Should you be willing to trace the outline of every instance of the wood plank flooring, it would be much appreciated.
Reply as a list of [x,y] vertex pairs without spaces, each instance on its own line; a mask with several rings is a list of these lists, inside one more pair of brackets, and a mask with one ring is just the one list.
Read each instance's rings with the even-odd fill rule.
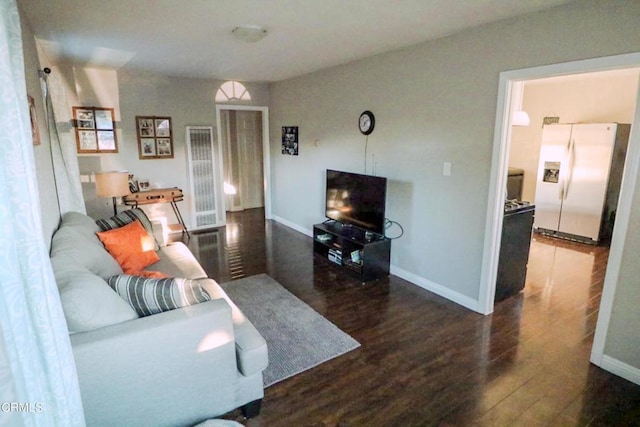
[[640,387],[589,364],[589,358],[608,253],[607,249],[536,236],[532,244],[527,284],[522,293],[497,304],[492,316],[479,315],[394,276],[364,286],[324,259],[313,258],[311,238],[272,221],[265,221],[261,209],[229,214],[227,227],[214,232],[194,233],[188,243],[210,276],[221,282],[265,272],[362,344],[360,348],[266,389],[261,414],[254,419],[244,420],[238,410],[224,416],[248,426],[519,426],[563,426],[640,425]]

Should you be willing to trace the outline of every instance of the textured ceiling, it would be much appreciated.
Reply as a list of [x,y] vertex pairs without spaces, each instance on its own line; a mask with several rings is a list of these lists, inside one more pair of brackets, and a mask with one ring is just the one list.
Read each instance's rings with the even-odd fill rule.
[[[567,3],[565,0],[240,0],[17,0],[48,58],[53,63],[64,60],[80,65],[150,70],[164,75],[269,82],[282,80],[458,32],[467,28]],[[268,36],[257,43],[246,43],[235,39],[230,31],[238,25],[255,25],[267,27]]]

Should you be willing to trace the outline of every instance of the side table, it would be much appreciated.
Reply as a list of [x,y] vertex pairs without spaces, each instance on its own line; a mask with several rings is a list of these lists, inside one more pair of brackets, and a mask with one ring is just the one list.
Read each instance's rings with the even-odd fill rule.
[[155,189],[133,193],[132,193],[123,197],[123,202],[126,206],[137,207],[143,205],[162,203],[170,203],[181,227],[184,234],[185,232],[190,239],[190,235],[186,227],[181,214],[177,205],[178,202],[183,200],[183,194],[182,190],[176,187],[170,188]]

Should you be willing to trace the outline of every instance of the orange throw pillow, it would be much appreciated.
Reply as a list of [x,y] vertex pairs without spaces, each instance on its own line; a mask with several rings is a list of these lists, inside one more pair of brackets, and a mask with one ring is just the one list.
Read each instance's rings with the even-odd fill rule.
[[138,220],[119,228],[107,231],[96,233],[108,252],[113,256],[120,265],[125,274],[142,271],[146,267],[158,261],[159,258],[154,249],[154,242],[140,222]]

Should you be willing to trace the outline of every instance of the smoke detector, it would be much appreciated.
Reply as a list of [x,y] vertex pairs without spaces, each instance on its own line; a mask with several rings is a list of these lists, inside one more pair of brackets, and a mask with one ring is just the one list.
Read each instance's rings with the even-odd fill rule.
[[254,43],[264,38],[267,34],[267,30],[264,26],[247,25],[242,26],[237,26],[232,30],[232,34],[238,39],[245,42],[250,43]]

